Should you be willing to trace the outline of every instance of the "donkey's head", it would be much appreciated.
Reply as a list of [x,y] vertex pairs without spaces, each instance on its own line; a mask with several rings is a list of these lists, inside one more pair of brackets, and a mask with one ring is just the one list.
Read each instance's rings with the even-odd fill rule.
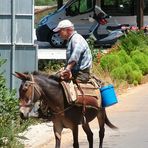
[[24,119],[28,118],[28,117],[33,115],[34,116],[38,116],[37,113],[38,107],[39,109],[39,103],[41,95],[41,90],[37,83],[35,82],[34,77],[32,74],[27,74],[15,72],[14,76],[15,75],[18,78],[22,80],[22,82],[19,89],[19,105],[20,115],[22,119]]

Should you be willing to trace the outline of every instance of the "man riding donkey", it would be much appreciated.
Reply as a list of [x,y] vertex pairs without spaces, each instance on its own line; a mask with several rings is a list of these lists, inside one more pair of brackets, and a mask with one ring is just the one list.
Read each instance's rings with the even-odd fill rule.
[[[104,126],[107,125],[111,128],[117,128],[108,120],[106,113],[105,108],[103,108],[99,102],[99,94],[98,85],[94,83],[90,77],[90,71],[92,64],[92,57],[91,52],[85,39],[74,30],[74,25],[68,20],[62,20],[54,30],[54,31],[58,31],[62,38],[68,40],[67,57],[67,61],[64,70],[62,70],[56,75],[44,75],[39,73],[27,74],[15,72],[15,76],[23,81],[19,89],[20,98],[19,96],[20,112],[21,118],[24,119],[28,118],[31,112],[34,111],[38,113],[37,117],[53,121],[53,126],[55,138],[55,147],[60,148],[61,140],[61,135],[63,128],[68,128],[72,130],[73,140],[73,148],[79,148],[78,135],[78,125],[81,124],[84,131],[86,133],[89,144],[89,148],[93,148],[93,134],[89,125],[89,124],[93,119],[97,118],[99,125],[99,134],[100,142],[99,147],[102,148],[105,129]],[[77,91],[73,91],[76,97],[71,93],[71,88]],[[71,82],[75,82],[74,83],[73,87],[70,86]]]
[[[74,26],[72,22],[68,20],[63,20],[61,21],[60,21],[56,28],[52,31],[57,32],[58,32],[63,40],[67,40],[68,42],[68,44],[66,52],[66,63],[64,69],[62,69],[59,73],[62,80],[69,82],[73,82],[76,83],[80,93],[81,96],[86,95],[85,91],[90,93],[89,95],[94,94],[96,94],[96,97],[99,98],[98,105],[99,107],[101,102],[100,100],[98,87],[97,83],[94,87],[95,87],[95,93],[94,91],[92,92],[88,91],[88,87],[86,90],[86,91],[82,89],[80,84],[86,85],[86,83],[90,81],[90,73],[92,65],[92,56],[91,51],[86,41],[80,34],[75,31]],[[71,83],[67,83],[68,87],[70,91],[71,98],[71,102],[75,102],[77,100],[77,96],[75,94],[75,90],[72,83],[72,85],[70,85]],[[83,97],[83,106],[86,100]],[[73,80],[74,81],[69,81],[69,80]],[[92,86],[91,86],[91,90],[92,90]]]

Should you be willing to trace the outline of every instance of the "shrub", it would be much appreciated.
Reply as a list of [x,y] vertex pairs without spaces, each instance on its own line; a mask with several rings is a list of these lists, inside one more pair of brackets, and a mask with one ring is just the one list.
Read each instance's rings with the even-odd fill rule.
[[48,71],[46,72],[53,71],[57,71],[62,67],[63,67],[65,62],[63,61],[65,60],[39,60],[39,67],[38,65],[39,70],[44,71]]
[[126,78],[129,84],[132,84],[133,80],[134,82],[134,77],[132,68],[129,64],[125,64],[121,67],[125,70],[126,76]]
[[137,50],[132,52],[131,51],[131,56],[133,61],[138,65],[140,70],[141,70],[144,75],[147,74],[148,74],[148,55],[145,54]]
[[133,62],[135,61],[132,61],[127,63],[131,66],[132,70],[139,71],[142,73],[142,72],[139,67],[136,63]]
[[143,76],[141,71],[133,71],[133,73],[134,79],[133,84],[136,85],[141,83],[142,79]]
[[16,100],[15,95],[15,91],[9,92],[11,91],[7,89],[5,85],[5,80],[1,74],[0,76],[0,147],[3,146],[9,147],[13,146],[17,147],[15,146],[19,145],[15,138],[17,131],[16,120],[18,116],[17,98]]
[[121,64],[123,64],[127,63],[131,61],[131,57],[123,50],[120,50],[118,53],[118,54]]
[[87,40],[87,42],[91,51],[92,57],[93,62],[97,63],[99,59],[98,58],[98,54],[100,53],[101,55],[101,50],[99,50],[95,48],[94,49],[95,40],[91,37],[90,36]]
[[121,46],[120,44],[120,49],[121,49],[125,50],[128,55],[129,55],[131,51],[133,51],[137,49],[138,39],[137,41],[137,36],[134,35],[137,33],[133,32],[130,32],[127,34],[128,35],[123,38],[121,38],[120,42]]
[[[23,145],[19,143],[16,137],[18,133],[19,132],[27,128],[28,122],[24,124],[20,125],[20,121],[18,105],[18,100],[16,97],[16,91],[14,90],[10,91],[6,86],[6,81],[4,77],[1,72],[0,77],[0,147],[6,147],[10,148],[12,147],[19,148],[23,147]],[[0,59],[0,67],[7,61]]]
[[148,44],[147,47],[146,46],[144,50],[141,50],[141,52],[142,52],[147,55],[148,55]]
[[45,5],[52,5],[57,3],[56,0],[35,0],[35,4],[36,6]]
[[118,55],[112,53],[107,55],[106,55],[101,58],[100,63],[100,64],[103,69],[104,70],[108,72],[110,72],[115,68],[121,66],[120,60]]
[[143,31],[139,31],[135,32],[136,31],[132,31],[128,33],[127,36],[121,38],[120,41],[120,49],[122,49],[126,51],[128,55],[132,52],[132,51],[137,50],[144,52],[148,52],[144,50],[147,50],[148,48],[148,39],[146,35],[145,35]]
[[141,72],[136,64],[132,62],[124,64],[121,68],[125,70],[126,76],[126,80],[127,80],[129,84],[131,84],[135,81],[137,81],[139,84],[141,82],[142,76],[142,72]]
[[111,76],[113,80],[125,80],[130,84],[135,83],[135,85],[140,84],[142,79],[142,73],[139,69],[139,68],[135,63],[131,62],[129,63],[127,63],[120,67],[118,67],[112,70],[111,72]]
[[125,71],[122,67],[118,67],[114,69],[111,71],[111,76],[113,80],[126,80],[126,72]]

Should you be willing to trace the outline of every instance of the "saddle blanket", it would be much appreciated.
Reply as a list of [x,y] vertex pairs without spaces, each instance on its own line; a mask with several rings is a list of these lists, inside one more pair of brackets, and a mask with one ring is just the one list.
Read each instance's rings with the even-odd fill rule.
[[61,83],[63,87],[68,103],[70,104],[75,102],[77,104],[82,104],[82,106],[85,102],[85,105],[88,105],[96,107],[100,107],[101,105],[101,97],[99,88],[97,84],[94,80],[91,79],[88,83],[78,83],[78,86],[71,81],[70,83],[68,82],[62,81]]

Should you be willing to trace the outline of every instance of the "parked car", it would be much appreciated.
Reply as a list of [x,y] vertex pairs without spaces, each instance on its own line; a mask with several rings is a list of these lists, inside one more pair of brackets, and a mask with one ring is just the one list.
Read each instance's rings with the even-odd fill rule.
[[[56,27],[59,22],[60,21],[64,19],[68,19],[74,23],[74,26],[78,33],[79,33],[85,38],[87,38],[91,35],[89,34],[93,34],[95,38],[98,38],[97,34],[96,30],[97,31],[96,27],[98,27],[98,22],[96,19],[99,14],[103,15],[105,17],[108,15],[98,6],[96,6],[95,0],[70,0],[58,10],[46,16],[40,21],[36,30],[36,34],[37,38],[38,41],[42,41],[49,42],[52,47],[63,47],[66,45],[66,41],[61,39],[61,38],[58,33],[53,32],[52,30]],[[105,27],[103,27],[101,28],[105,30]]]

